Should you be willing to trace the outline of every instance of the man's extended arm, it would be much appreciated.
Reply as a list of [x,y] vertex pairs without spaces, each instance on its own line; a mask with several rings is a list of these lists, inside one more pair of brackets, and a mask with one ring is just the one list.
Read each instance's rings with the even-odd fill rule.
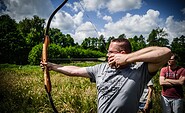
[[44,65],[48,65],[46,66],[50,69],[48,70],[52,70],[58,72],[59,72],[68,76],[70,76],[83,77],[90,78],[89,74],[87,72],[85,67],[70,66],[63,66],[56,64],[48,62],[47,64],[42,64]]
[[129,63],[136,62],[147,62],[148,64],[148,69],[150,73],[155,72],[166,63],[167,63],[167,62],[170,58],[172,54],[170,49],[166,47],[162,47],[152,46],[153,47],[149,47],[139,50],[138,51],[127,54],[114,54],[112,55],[112,59],[110,63],[116,62],[117,65],[125,65]]

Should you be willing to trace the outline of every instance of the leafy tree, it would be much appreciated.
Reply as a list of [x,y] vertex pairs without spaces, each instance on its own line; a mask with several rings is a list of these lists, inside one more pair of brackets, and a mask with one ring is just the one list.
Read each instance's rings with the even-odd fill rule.
[[1,58],[0,63],[16,63],[20,64],[24,63],[25,55],[23,53],[24,49],[24,45],[25,41],[21,35],[19,33],[17,29],[17,24],[14,19],[10,19],[12,18],[8,15],[3,15],[1,16],[0,17],[0,60]]
[[30,19],[26,18],[19,22],[17,28],[20,34],[20,36],[24,38],[25,42],[23,46],[24,50],[23,56],[24,54],[25,58],[24,60],[28,61],[28,55],[32,48],[33,47],[38,44],[41,43],[44,37],[44,28],[45,20],[40,18],[39,17],[35,15],[35,17],[34,15],[32,19]]
[[74,40],[68,33],[66,36],[66,41],[65,41],[67,45],[66,44],[67,47],[71,46],[75,46]]
[[127,39],[130,41],[132,47],[132,51],[136,51],[145,47],[146,47],[146,42],[145,44],[144,38],[141,34],[139,38],[136,36],[135,36],[132,38]]
[[65,47],[73,46],[78,45],[74,43],[74,40],[69,34],[65,35],[61,32],[60,31],[60,30],[56,28],[52,28],[51,30],[50,28],[50,36],[51,42],[49,43],[53,43],[61,46],[64,47]]
[[98,40],[98,50],[100,50],[100,51],[105,53],[106,52],[107,52],[106,44],[105,39],[103,35],[101,35]]
[[86,49],[97,50],[105,53],[106,51],[106,43],[103,35],[102,35],[98,38],[93,38],[95,37],[91,38],[92,37],[86,38],[84,39],[81,45],[82,48]]
[[149,38],[148,36],[147,42],[149,42],[148,45],[151,46],[157,45],[157,34],[156,30],[153,29],[151,33],[149,34]]
[[179,58],[178,61],[179,65],[184,66],[185,66],[185,61],[184,57],[185,53],[185,37],[183,34],[182,36],[178,38],[178,37],[173,39],[172,44],[171,42],[171,46],[172,52],[173,52],[177,54]]
[[124,34],[122,34],[117,37],[119,38],[126,38],[126,35]]
[[90,49],[94,50],[98,50],[98,39],[93,37],[94,38],[89,38],[91,39],[90,48]]
[[24,37],[26,39],[26,43],[30,51],[31,49],[31,48],[38,44],[42,42],[44,32],[44,28],[45,20],[38,17],[39,16],[34,15],[32,19],[28,19],[26,18],[19,22],[18,26],[18,30],[19,30],[23,38]]
[[166,32],[162,29],[158,28],[157,29],[153,29],[151,33],[149,35],[148,40],[147,38],[148,46],[166,46],[170,43],[169,42],[167,39],[163,38],[169,34],[165,33]]
[[50,43],[53,43],[59,45],[63,47],[65,46],[65,35],[61,33],[63,32],[60,32],[60,30],[56,28],[52,28],[51,30],[50,28]]
[[85,38],[81,45],[82,47],[82,48],[87,49],[90,48],[88,49],[94,50],[98,50],[98,39],[97,38],[93,38],[89,37],[90,38]]
[[90,48],[90,38],[85,38],[82,43],[82,45],[81,43],[82,48],[87,49],[89,46]]
[[29,32],[30,34],[31,24],[31,20],[27,18],[23,19],[22,21],[20,21],[18,25],[18,29],[23,37],[26,37]]
[[162,46],[163,47],[169,45],[169,40],[164,38],[159,38],[158,41],[158,46]]
[[141,35],[140,34],[139,40],[140,46],[139,44],[140,48],[139,49],[146,47],[145,38]]

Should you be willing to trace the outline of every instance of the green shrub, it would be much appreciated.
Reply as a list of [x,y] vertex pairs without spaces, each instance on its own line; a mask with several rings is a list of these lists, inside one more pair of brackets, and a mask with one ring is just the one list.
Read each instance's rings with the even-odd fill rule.
[[[53,60],[55,60],[55,63],[59,63],[60,62],[56,59],[65,58],[95,58],[104,57],[105,55],[104,53],[97,51],[85,49],[74,47],[70,47],[62,48],[61,46],[54,44],[50,44],[48,48],[48,59],[49,57],[48,61]],[[34,46],[30,52],[28,58],[28,62],[32,65],[38,65],[40,62],[42,55],[42,44],[41,44]]]

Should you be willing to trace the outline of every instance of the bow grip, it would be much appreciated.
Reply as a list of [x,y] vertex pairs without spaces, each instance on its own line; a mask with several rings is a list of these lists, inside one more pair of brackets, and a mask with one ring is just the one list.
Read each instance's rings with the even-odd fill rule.
[[[49,70],[47,66],[45,65],[44,66],[44,70],[43,68],[44,74],[44,81],[45,87],[47,91],[47,92],[51,92],[51,84]],[[47,53],[49,42],[49,36],[47,35],[45,35],[44,40],[43,47],[42,56],[42,60],[43,64],[48,64],[47,63]]]

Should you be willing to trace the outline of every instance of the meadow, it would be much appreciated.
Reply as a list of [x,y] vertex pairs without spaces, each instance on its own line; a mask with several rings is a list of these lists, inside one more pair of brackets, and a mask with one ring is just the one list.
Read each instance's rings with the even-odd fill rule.
[[[24,66],[8,64],[0,64],[0,99],[1,97],[0,106],[0,113],[52,113],[53,111],[50,105],[47,95],[45,91],[43,79],[43,74],[41,68],[38,66],[34,66],[26,65]],[[96,87],[94,83],[91,83],[89,79],[77,77],[70,77],[51,71],[50,71],[52,87],[52,91],[51,94],[53,98],[54,103],[59,113],[97,113],[96,92]],[[153,93],[153,106],[152,113],[160,113],[161,111],[160,100],[160,96],[161,86],[159,86],[158,79],[159,74],[158,72],[154,79],[154,86],[155,90]],[[90,66],[101,62],[76,62],[74,63],[70,63],[62,64],[65,65],[89,66]]]

